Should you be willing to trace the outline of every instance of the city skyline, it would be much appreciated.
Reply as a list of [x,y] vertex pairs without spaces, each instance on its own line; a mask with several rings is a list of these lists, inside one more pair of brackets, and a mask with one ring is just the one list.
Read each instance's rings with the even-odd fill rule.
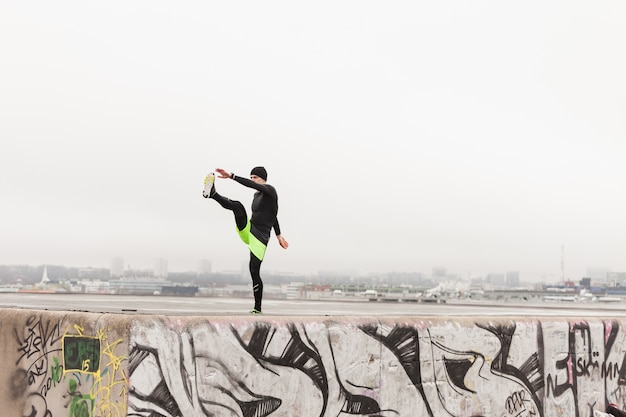
[[[534,283],[543,282],[557,283],[567,281],[577,282],[583,278],[591,278],[597,281],[607,281],[610,274],[626,274],[626,271],[614,270],[607,267],[589,267],[582,276],[561,275],[557,276],[545,274],[541,276],[530,275],[527,271],[522,271],[511,269],[475,271],[462,271],[450,270],[444,266],[436,266],[426,270],[408,270],[404,271],[394,270],[366,271],[354,269],[324,270],[304,273],[300,271],[268,270],[267,274],[291,275],[308,277],[333,276],[346,276],[356,280],[360,278],[369,278],[373,276],[400,275],[420,275],[425,277],[447,279],[468,279],[497,277],[507,280],[514,275],[518,281]],[[134,266],[132,262],[126,263],[124,257],[116,256],[111,258],[108,266],[100,265],[71,265],[49,264],[27,265],[25,266],[40,268],[50,266],[56,266],[66,268],[75,268],[80,270],[101,269],[110,271],[110,277],[132,276],[138,273],[151,275],[157,278],[167,278],[169,273],[178,274],[224,274],[240,273],[242,277],[248,276],[247,261],[242,261],[237,267],[222,269],[214,269],[212,260],[206,259],[197,260],[196,268],[170,269],[168,258],[160,257],[153,259],[152,265]],[[5,264],[0,266],[24,266]]]
[[[554,0],[517,3],[480,1],[374,3],[353,0],[337,3],[197,2],[174,4],[144,0],[89,2],[35,0],[1,5],[0,37],[12,40],[0,44],[0,137],[4,138],[0,162],[0,264],[54,264],[108,266],[112,256],[121,256],[132,266],[152,268],[156,258],[168,258],[168,270],[194,270],[201,259],[211,259],[213,270],[237,270],[250,257],[236,232],[233,215],[202,195],[204,176],[219,167],[246,178],[254,166],[264,165],[279,197],[278,220],[290,249],[283,250],[272,233],[261,271],[293,271],[307,275],[326,270],[356,272],[425,271],[442,266],[461,275],[514,270],[535,280],[585,277],[588,267],[626,271],[626,194],[622,193],[626,169],[626,54],[619,53],[626,38],[626,3],[615,1],[597,3]],[[249,212],[254,191],[230,179],[216,179],[219,194],[241,202]]]

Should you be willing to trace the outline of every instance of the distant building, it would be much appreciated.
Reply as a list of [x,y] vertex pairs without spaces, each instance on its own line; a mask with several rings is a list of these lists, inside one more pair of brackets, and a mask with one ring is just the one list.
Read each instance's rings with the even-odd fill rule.
[[154,277],[164,279],[168,277],[168,264],[167,259],[163,258],[159,258],[155,261],[154,265],[154,269],[153,273]]
[[439,281],[447,278],[447,269],[442,267],[437,267],[432,269],[432,277],[435,281]]
[[412,272],[408,273],[390,272],[387,277],[389,284],[395,285],[399,285],[410,284],[417,285],[422,282],[423,278],[421,273]]
[[44,266],[44,267],[40,284],[47,284],[51,282],[48,276],[47,271],[47,266]]
[[614,286],[626,287],[626,272],[609,272],[607,275],[607,279],[609,283],[609,285]]
[[501,273],[489,273],[486,278],[486,281],[491,284],[497,286],[501,286],[505,285],[505,275]]
[[587,268],[587,272],[586,277],[592,278],[592,280],[596,283],[604,283],[607,281],[607,277],[610,272],[611,271],[607,268],[599,267],[589,267],[591,268]]
[[85,267],[87,268],[79,268],[78,271],[78,278],[83,279],[96,279],[105,278],[106,276],[106,269],[89,267]]
[[200,276],[206,276],[212,273],[212,262],[207,259],[203,259],[199,261],[198,266],[197,274]]
[[124,274],[124,262],[123,258],[119,257],[115,257],[111,259],[110,276],[112,278],[118,278],[123,276]]
[[82,280],[79,287],[81,292],[88,293],[97,293],[106,294],[110,293],[109,288],[109,281],[91,280]]
[[519,272],[517,271],[509,271],[507,272],[506,273],[506,277],[505,281],[507,286],[512,287],[517,287],[520,285],[520,281]]
[[286,286],[286,298],[289,299],[299,299],[303,295],[305,291],[305,287],[304,283],[300,282],[292,282]]
[[163,286],[167,286],[171,285],[171,282],[161,279],[156,279],[148,277],[133,278],[132,279],[126,278],[118,280],[112,280],[108,282],[109,291],[114,294],[125,294],[148,295],[156,295],[161,293]]

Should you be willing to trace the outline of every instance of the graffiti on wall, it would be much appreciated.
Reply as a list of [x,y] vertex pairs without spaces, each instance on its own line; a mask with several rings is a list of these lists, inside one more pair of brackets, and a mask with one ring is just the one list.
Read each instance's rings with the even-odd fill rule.
[[8,381],[8,392],[23,405],[22,417],[196,417],[217,416],[262,417],[303,416],[330,417],[364,416],[377,417],[396,416],[593,417],[593,410],[604,409],[611,402],[626,407],[626,326],[619,320],[506,320],[467,322],[411,318],[402,321],[354,319],[347,321],[279,322],[197,318],[170,320],[166,318],[133,318],[128,340],[100,327],[95,329],[68,318],[59,319],[34,314],[13,329],[16,363]]
[[110,341],[106,331],[99,330],[95,336],[84,335],[84,326],[64,320],[46,318],[46,315],[32,315],[26,321],[25,326],[14,327],[14,335],[17,345],[18,357],[15,370],[11,378],[11,394],[13,398],[25,398],[25,405],[21,415],[25,417],[55,417],[59,416],[80,417],[121,417],[126,415],[126,389],[128,382],[125,371],[121,366],[126,358],[118,354],[118,346],[123,340]]
[[65,335],[63,338],[63,361],[65,371],[79,371],[92,374],[97,373],[99,369],[100,353],[100,339],[96,337],[89,337],[78,335]]
[[315,322],[275,324],[260,321],[236,324],[202,321],[184,323],[155,319],[135,324],[131,335],[128,367],[129,377],[128,417],[170,417],[239,416],[243,417],[314,416],[492,416],[497,417],[564,416],[593,417],[593,410],[624,398],[626,334],[617,321],[578,322],[554,321],[543,323],[537,321],[485,322],[463,325],[454,322],[362,323]]

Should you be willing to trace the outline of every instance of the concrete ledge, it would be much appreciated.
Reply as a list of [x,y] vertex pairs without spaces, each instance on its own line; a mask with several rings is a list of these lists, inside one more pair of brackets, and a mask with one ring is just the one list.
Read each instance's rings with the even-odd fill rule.
[[603,411],[610,402],[623,405],[626,380],[626,320],[603,318],[573,320],[569,318],[488,317],[462,318],[447,317],[313,316],[180,316],[105,314],[34,310],[0,309],[0,352],[2,356],[0,391],[1,416],[55,417],[182,416],[338,416],[343,415],[396,416],[592,416],[595,409]]

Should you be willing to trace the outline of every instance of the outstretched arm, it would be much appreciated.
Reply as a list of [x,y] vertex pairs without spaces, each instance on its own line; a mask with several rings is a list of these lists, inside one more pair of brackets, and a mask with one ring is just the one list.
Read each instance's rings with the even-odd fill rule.
[[247,187],[252,188],[263,193],[273,195],[275,196],[276,192],[275,189],[267,184],[259,184],[247,178],[243,177],[236,176],[232,173],[225,170],[221,168],[216,168],[216,172],[218,172],[219,178],[223,178],[225,179],[229,178],[234,180],[239,183]]
[[280,230],[280,226],[277,218],[276,220],[273,227],[276,235],[278,239],[279,243],[282,248],[287,249],[289,245],[288,243],[282,235]]
[[226,171],[225,170],[220,168],[216,168],[217,173],[218,171],[219,177],[220,178],[231,178],[231,173]]
[[278,235],[277,237],[280,245],[282,248],[287,249],[289,245],[288,243],[282,235]]

